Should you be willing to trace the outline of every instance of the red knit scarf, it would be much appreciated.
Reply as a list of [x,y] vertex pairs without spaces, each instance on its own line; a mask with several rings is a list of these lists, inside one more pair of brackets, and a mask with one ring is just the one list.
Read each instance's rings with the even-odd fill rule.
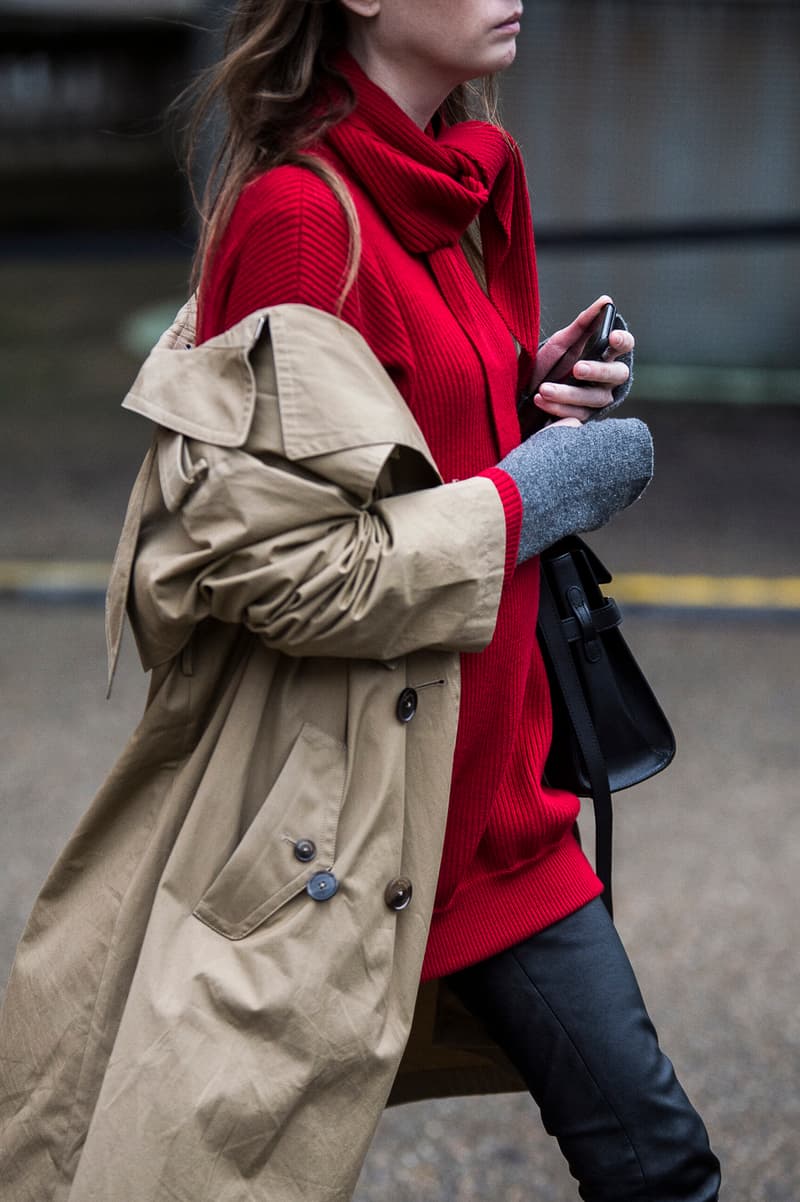
[[472,120],[423,132],[403,110],[363,72],[351,55],[344,53],[336,64],[352,86],[357,100],[355,111],[328,131],[325,138],[388,221],[401,244],[411,253],[426,255],[444,297],[467,331],[470,327],[468,298],[476,283],[459,243],[469,225],[478,216],[489,297],[522,349],[521,379],[534,359],[538,343],[539,307],[533,234],[528,193],[520,151],[510,135],[492,124]]

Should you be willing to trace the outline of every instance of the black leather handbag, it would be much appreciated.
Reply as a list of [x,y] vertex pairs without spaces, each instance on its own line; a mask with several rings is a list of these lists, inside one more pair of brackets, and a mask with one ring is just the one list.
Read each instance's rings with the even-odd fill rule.
[[675,739],[668,721],[619,629],[622,617],[617,603],[600,589],[613,579],[596,554],[579,537],[570,535],[541,554],[541,592],[537,632],[548,675],[553,709],[553,739],[545,770],[546,783],[593,799],[596,830],[596,872],[604,886],[604,901],[610,914],[613,910],[611,890],[612,848],[612,816],[611,793],[635,785],[666,768],[675,755]]

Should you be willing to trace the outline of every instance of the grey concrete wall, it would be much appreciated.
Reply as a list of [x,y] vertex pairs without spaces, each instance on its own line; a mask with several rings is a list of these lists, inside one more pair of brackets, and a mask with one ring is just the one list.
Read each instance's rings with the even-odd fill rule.
[[[516,65],[503,80],[504,119],[523,144],[534,202],[534,219],[541,232],[618,226],[653,227],[679,223],[748,223],[800,217],[800,4],[675,0],[645,4],[640,0],[537,0],[526,6]],[[636,324],[642,357],[652,362],[800,367],[797,311],[800,298],[800,239],[795,239],[639,244],[616,247],[542,248],[540,255],[545,324],[558,324],[601,290],[612,291]]]

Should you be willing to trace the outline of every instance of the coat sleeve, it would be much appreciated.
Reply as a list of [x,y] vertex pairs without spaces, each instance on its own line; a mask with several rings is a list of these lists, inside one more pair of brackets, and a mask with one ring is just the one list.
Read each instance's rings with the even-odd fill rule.
[[[293,656],[332,656],[389,659],[423,648],[476,651],[491,640],[506,569],[506,518],[498,490],[491,479],[480,477],[377,499],[365,506],[345,489],[298,464],[274,455],[263,456],[183,439],[180,448],[187,480],[195,481],[182,499],[165,498],[155,472],[139,540],[130,599],[131,616],[140,647],[148,647],[146,668],[171,657],[187,641],[195,625],[207,618],[245,625],[271,647]],[[174,459],[176,435],[162,431],[159,454]]]

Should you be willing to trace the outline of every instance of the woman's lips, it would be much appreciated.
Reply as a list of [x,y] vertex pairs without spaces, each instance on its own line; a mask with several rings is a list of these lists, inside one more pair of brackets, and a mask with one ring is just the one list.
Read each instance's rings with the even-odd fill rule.
[[498,31],[520,33],[520,22],[521,14],[514,14],[506,20],[495,27]]

